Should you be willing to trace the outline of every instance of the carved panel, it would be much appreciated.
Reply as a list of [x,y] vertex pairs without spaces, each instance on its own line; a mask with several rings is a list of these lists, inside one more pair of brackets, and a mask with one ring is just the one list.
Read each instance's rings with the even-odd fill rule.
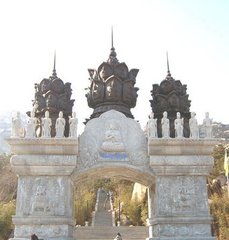
[[119,112],[112,110],[103,114],[98,118],[90,120],[87,124],[83,133],[80,137],[80,155],[78,159],[78,168],[87,168],[95,164],[99,161],[115,161],[120,162],[127,161],[131,164],[139,166],[143,166],[150,163],[147,154],[147,147],[146,140],[145,136],[138,123],[132,119],[127,118]]
[[205,177],[187,176],[172,176],[170,177],[159,177],[157,180],[157,188],[158,204],[157,202],[158,208],[158,215],[181,215],[185,214],[192,215],[204,214],[208,214],[206,183]]
[[66,177],[20,177],[18,184],[17,209],[16,214],[18,216],[28,215],[37,216],[72,216],[72,193],[70,180]]

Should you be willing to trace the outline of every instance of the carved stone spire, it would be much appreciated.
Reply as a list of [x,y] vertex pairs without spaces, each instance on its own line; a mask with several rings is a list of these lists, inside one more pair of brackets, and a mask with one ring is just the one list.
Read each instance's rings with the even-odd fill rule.
[[[75,100],[71,99],[72,90],[71,87],[71,83],[68,82],[64,83],[61,79],[57,77],[56,68],[56,52],[54,55],[54,62],[53,71],[52,75],[48,78],[44,78],[39,84],[35,83],[35,98],[33,101],[33,108],[35,112],[35,116],[41,121],[44,116],[46,111],[49,111],[50,117],[52,120],[51,136],[55,136],[55,122],[58,117],[59,112],[62,111],[64,115],[66,121],[65,132],[65,136],[68,136],[69,126],[68,122],[68,118],[72,115],[72,109]],[[27,115],[30,115],[29,111]],[[41,126],[40,131],[41,133]]]
[[113,30],[112,28],[111,39],[111,50],[110,55],[107,61],[102,63],[97,70],[89,69],[90,81],[90,86],[86,95],[88,103],[88,106],[94,109],[93,113],[90,117],[90,119],[98,117],[103,113],[112,109],[121,112],[127,116],[127,117],[134,118],[130,110],[131,108],[135,107],[137,98],[137,92],[139,89],[134,86],[136,82],[136,77],[138,73],[139,69],[133,69],[129,70],[127,66],[124,62],[120,63],[117,59],[115,49],[113,43]]
[[158,119],[158,124],[157,122],[158,130],[158,136],[161,137],[161,119],[163,115],[163,112],[167,112],[170,123],[170,137],[175,137],[174,122],[176,118],[176,112],[180,112],[182,118],[184,118],[184,136],[187,137],[189,136],[189,126],[188,122],[190,117],[189,107],[190,109],[191,101],[187,98],[190,96],[186,93],[187,85],[183,85],[179,80],[175,80],[171,75],[169,65],[168,52],[167,55],[167,75],[165,79],[159,84],[153,84],[153,88],[151,92],[152,100],[150,100],[152,111],[154,113],[154,117]]

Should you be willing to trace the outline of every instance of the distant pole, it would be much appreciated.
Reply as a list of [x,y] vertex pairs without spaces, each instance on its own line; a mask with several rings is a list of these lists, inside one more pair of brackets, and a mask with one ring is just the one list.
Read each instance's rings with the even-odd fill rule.
[[118,208],[118,221],[120,221],[120,201],[119,199]]

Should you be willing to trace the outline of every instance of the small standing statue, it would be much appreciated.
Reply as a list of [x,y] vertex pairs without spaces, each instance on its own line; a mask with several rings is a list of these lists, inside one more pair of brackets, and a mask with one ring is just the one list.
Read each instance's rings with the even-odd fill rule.
[[166,110],[163,114],[163,118],[161,119],[162,131],[162,138],[169,138],[170,136],[170,126],[169,119],[167,118],[167,114]]
[[183,138],[183,118],[181,118],[181,116],[180,112],[177,112],[177,117],[174,122],[175,132],[176,139],[177,138]]
[[209,114],[207,111],[205,114],[205,119],[203,120],[203,124],[205,131],[205,138],[212,138],[212,119],[209,118]]
[[195,112],[191,112],[191,118],[189,120],[190,134],[190,138],[199,138],[199,129],[197,119],[194,117],[196,116]]
[[12,130],[11,137],[22,137],[23,135],[23,128],[21,119],[20,114],[20,112],[17,112],[16,117],[13,117],[12,120]]
[[77,138],[77,133],[78,119],[76,117],[76,112],[73,112],[73,116],[71,117],[69,117],[69,123],[70,127],[69,136],[71,138]]
[[64,136],[65,124],[66,122],[64,118],[63,117],[63,113],[61,110],[59,113],[59,117],[57,118],[55,126],[56,132],[56,138],[63,138]]
[[50,117],[49,119],[49,112],[47,111],[45,112],[45,116],[46,117],[42,118],[42,138],[50,138],[51,136],[51,128],[52,122]]
[[36,136],[36,128],[38,120],[37,119],[35,116],[35,114],[34,109],[32,112],[31,110],[31,115],[28,121],[26,134],[26,138],[35,138]]
[[150,115],[150,120],[149,118],[147,126],[148,132],[148,139],[153,138],[157,138],[157,119],[154,118],[154,114],[153,111]]

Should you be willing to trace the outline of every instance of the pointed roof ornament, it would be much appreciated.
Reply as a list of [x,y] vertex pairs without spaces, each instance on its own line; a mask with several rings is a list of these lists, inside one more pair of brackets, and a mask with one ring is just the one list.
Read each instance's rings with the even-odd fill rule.
[[168,51],[166,52],[167,64],[167,76],[171,76],[169,65]]
[[111,32],[111,51],[109,57],[107,61],[108,62],[112,64],[114,64],[118,63],[118,61],[116,57],[117,55],[115,51],[113,37],[113,27],[112,25]]
[[54,64],[52,77],[55,78],[57,77],[56,68],[56,50],[54,53]]

